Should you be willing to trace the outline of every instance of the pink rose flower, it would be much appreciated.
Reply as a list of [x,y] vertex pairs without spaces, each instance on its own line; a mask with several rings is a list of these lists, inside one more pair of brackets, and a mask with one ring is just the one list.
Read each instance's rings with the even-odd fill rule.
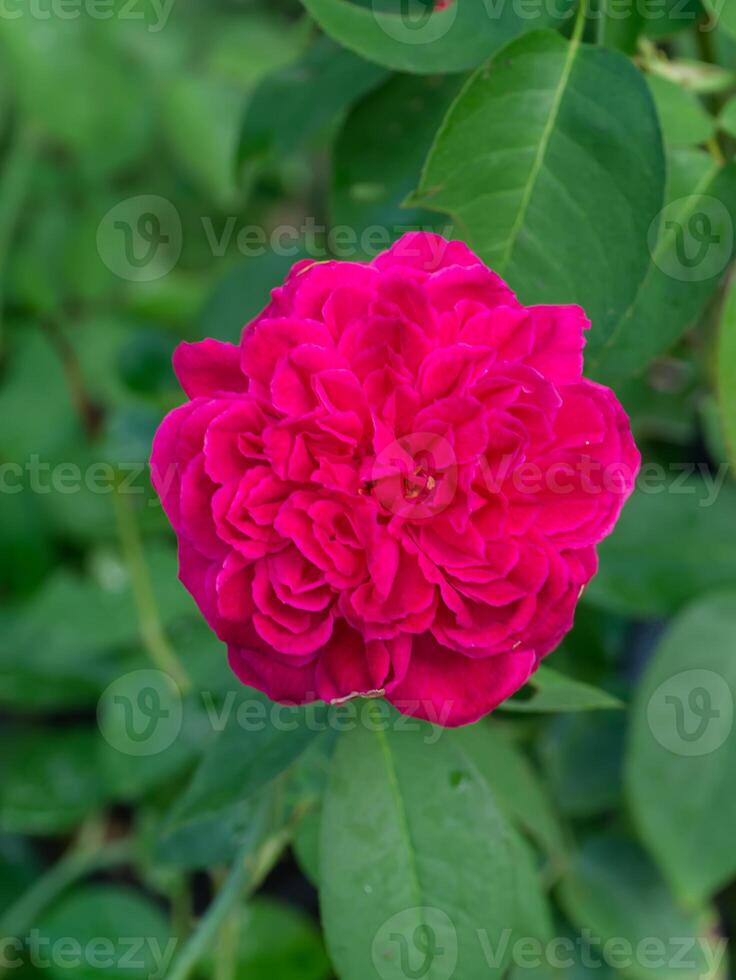
[[228,645],[230,665],[241,680],[281,702],[338,701],[357,695],[384,696],[403,712],[451,726],[473,722],[515,692],[570,629],[578,597],[596,571],[596,544],[611,531],[634,484],[640,461],[626,415],[611,390],[582,378],[585,314],[576,306],[523,307],[506,284],[461,243],[410,233],[369,264],[300,261],[264,311],[245,328],[239,347],[211,340],[179,346],[173,364],[189,401],[166,416],[155,438],[151,463],[153,481],[179,540],[180,574],[215,633]]

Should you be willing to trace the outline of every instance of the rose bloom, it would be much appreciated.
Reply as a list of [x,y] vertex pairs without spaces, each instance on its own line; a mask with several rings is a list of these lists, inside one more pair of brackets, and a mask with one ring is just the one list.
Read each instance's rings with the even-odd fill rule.
[[178,347],[173,365],[189,401],[166,416],[155,438],[151,463],[153,481],[178,537],[181,579],[228,650],[231,667],[241,681],[284,703],[335,702],[359,695],[385,697],[401,711],[453,727],[477,720],[521,687],[572,626],[576,602],[597,568],[596,545],[613,527],[634,483],[640,461],[623,408],[609,389],[582,378],[585,314],[578,306],[523,307],[506,284],[463,244],[412,232],[369,264],[304,261],[296,264],[265,310],[245,328],[239,346],[210,340]]

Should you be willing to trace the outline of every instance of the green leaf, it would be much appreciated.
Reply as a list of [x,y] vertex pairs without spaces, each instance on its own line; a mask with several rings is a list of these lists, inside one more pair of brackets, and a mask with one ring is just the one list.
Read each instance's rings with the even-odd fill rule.
[[[705,934],[714,926],[711,916],[690,914],[679,908],[657,870],[638,846],[630,840],[611,835],[588,839],[574,859],[560,889],[560,899],[569,918],[580,928],[591,930],[605,944],[594,943],[598,957],[605,956],[606,941],[618,940],[609,947],[609,956],[627,959],[627,964],[622,974],[637,980],[670,980],[674,977],[689,980],[710,976],[706,953],[725,956],[726,942]],[[647,941],[650,945],[648,954],[639,955]],[[659,956],[651,956],[652,943],[656,944]]]
[[736,285],[732,281],[723,310],[720,326],[717,365],[718,376],[717,381],[720,416],[727,449],[732,467],[736,467]]
[[[265,897],[259,897],[249,902],[236,919],[237,946],[232,980],[253,980],[257,977],[272,980],[321,980],[330,976],[330,968],[320,935],[309,917],[290,905]],[[202,976],[217,977],[217,950],[207,957]]]
[[506,963],[488,964],[483,947],[498,954],[504,927],[514,925],[513,860],[509,836],[486,783],[466,756],[425,724],[397,725],[393,716],[379,715],[376,708],[372,722],[344,734],[339,741],[324,805],[321,841],[320,899],[328,947],[337,973],[344,980],[362,980],[380,975],[385,980],[403,980],[410,970],[423,970],[422,976],[466,978],[501,977]]
[[736,758],[736,730],[733,725],[736,693],[736,592],[702,599],[679,616],[663,638],[636,692],[626,770],[628,792],[632,811],[646,844],[682,898],[695,907],[707,900],[736,874],[736,854],[731,830],[736,823],[736,786],[733,775]]
[[569,817],[586,818],[615,810],[621,799],[622,769],[626,728],[626,716],[621,713],[589,714],[563,716],[554,719],[544,732],[539,743],[539,753],[549,788],[559,811]]
[[206,819],[214,820],[220,812],[224,812],[255,795],[291,766],[323,730],[325,707],[293,708],[276,705],[259,692],[244,689],[242,694],[226,698],[223,706],[210,706],[212,723],[223,727],[205,753],[187,789],[175,804],[167,824],[167,832],[171,833]]
[[4,757],[0,769],[0,830],[13,833],[50,834],[68,830],[89,813],[102,806],[110,798],[110,790],[104,770],[100,765],[100,752],[102,741],[97,731],[91,728],[53,729],[37,726],[28,732],[3,733]]
[[736,558],[732,544],[734,514],[736,510],[736,487],[724,482],[726,474],[691,477],[684,479],[687,469],[667,475],[657,463],[640,476],[640,486],[625,507],[614,534],[603,542],[599,550],[600,570],[586,591],[586,600],[625,615],[641,618],[664,616],[675,612],[688,602],[705,593],[723,588],[736,588]]
[[319,134],[355,102],[385,79],[386,71],[340,47],[328,38],[322,37],[313,44],[299,61],[267,77],[253,93],[246,110],[241,130],[238,157],[240,165],[255,157],[271,155],[276,159],[282,159]]
[[620,53],[567,41],[552,32],[534,32],[511,43],[471,79],[451,109],[428,157],[420,187],[410,202],[449,212],[459,229],[484,260],[511,284],[525,303],[580,303],[593,322],[587,348],[593,353],[605,343],[621,314],[633,299],[648,266],[647,231],[661,208],[664,185],[664,163],[660,132],[652,99],[641,73]]
[[507,700],[499,706],[500,710],[516,712],[572,712],[598,710],[620,709],[622,705],[619,700],[606,692],[586,683],[577,681],[545,666],[541,666],[530,679],[528,683],[533,692],[527,697],[530,688],[522,688],[523,694]]
[[705,143],[713,136],[716,124],[696,95],[663,78],[651,75],[647,79],[656,104],[666,144],[673,146],[687,146]]
[[401,3],[401,12],[379,10],[375,5],[361,6],[351,0],[302,0],[305,7],[328,35],[365,58],[396,70],[424,74],[459,72],[475,67],[507,41],[534,26],[545,27],[554,22],[563,23],[568,19],[573,0],[564,0],[550,11],[545,7],[536,9],[531,19],[513,4],[501,3],[490,8],[481,3],[454,2],[443,10],[435,11],[420,0]]
[[[216,812],[185,823],[173,823],[170,818],[163,821],[162,825],[156,828],[159,832],[152,844],[154,861],[160,865],[189,870],[226,865],[234,859],[260,822],[267,821],[270,829],[276,832],[284,826],[288,817],[282,805],[282,782],[278,779],[254,797],[233,804]],[[250,853],[255,854],[269,835],[264,831],[253,838]]]
[[[38,926],[39,949],[48,962],[48,972],[56,980],[68,980],[71,969],[78,980],[97,980],[101,977],[136,980],[165,977],[178,943],[160,909],[153,901],[129,888],[100,884],[79,886],[63,898],[43,916]],[[50,955],[51,950],[57,951],[57,955]]]
[[[337,139],[333,154],[333,181],[330,204],[333,224],[347,226],[361,232],[371,227],[388,234],[376,245],[379,250],[387,246],[402,231],[412,227],[433,228],[448,224],[447,218],[425,210],[401,208],[403,201],[416,186],[434,135],[459,88],[461,80],[456,77],[426,77],[401,75],[391,79],[357,105],[348,118]],[[374,134],[382,129],[386,129],[386,138],[377,141]]]
[[484,721],[452,732],[450,737],[470,759],[487,781],[496,800],[508,818],[527,833],[537,844],[553,857],[559,856],[564,850],[561,830],[547,793],[539,776],[525,755],[503,731],[500,726]]
[[[732,163],[722,168],[691,152],[670,157],[672,170],[667,205],[663,211],[660,227],[650,229],[651,259],[647,273],[634,300],[621,317],[603,347],[593,350],[586,360],[587,371],[594,377],[605,382],[642,370],[654,357],[673,345],[687,328],[696,324],[708,302],[717,289],[723,274],[734,255],[736,211],[736,165]],[[688,174],[692,176],[692,182],[688,187],[683,179]]]

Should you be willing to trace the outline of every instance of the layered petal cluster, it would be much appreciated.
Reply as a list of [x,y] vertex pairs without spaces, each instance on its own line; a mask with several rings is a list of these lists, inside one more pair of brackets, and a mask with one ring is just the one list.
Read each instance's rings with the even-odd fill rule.
[[462,244],[415,232],[369,263],[299,262],[263,312],[245,328],[239,347],[211,340],[179,346],[173,363],[189,401],[168,415],[156,435],[151,463],[154,483],[179,540],[181,579],[228,650],[231,666],[242,681],[284,702],[336,701],[358,695],[385,696],[402,711],[450,726],[472,722],[516,691],[569,630],[580,593],[596,571],[596,544],[611,531],[635,481],[640,461],[626,416],[612,391],[581,377],[586,316],[578,306],[523,307],[505,283]]

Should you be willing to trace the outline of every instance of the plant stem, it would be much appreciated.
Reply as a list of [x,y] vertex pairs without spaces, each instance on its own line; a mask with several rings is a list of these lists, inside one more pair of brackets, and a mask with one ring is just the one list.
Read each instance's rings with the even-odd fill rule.
[[583,36],[587,19],[588,5],[589,0],[580,0],[577,12],[573,31],[571,39],[572,44],[576,44],[580,42]]
[[254,852],[254,845],[261,837],[267,826],[271,813],[271,806],[263,806],[257,811],[245,842],[239,851],[221,888],[197,926],[195,931],[183,946],[168,975],[166,980],[186,980],[217,937],[240,902],[258,888],[279,857],[288,839],[282,834],[268,836]]
[[162,625],[148,567],[146,562],[138,526],[131,502],[126,494],[116,489],[113,500],[123,552],[130,576],[137,613],[142,641],[153,661],[161,671],[170,675],[184,696],[192,688],[191,680],[169,642]]

